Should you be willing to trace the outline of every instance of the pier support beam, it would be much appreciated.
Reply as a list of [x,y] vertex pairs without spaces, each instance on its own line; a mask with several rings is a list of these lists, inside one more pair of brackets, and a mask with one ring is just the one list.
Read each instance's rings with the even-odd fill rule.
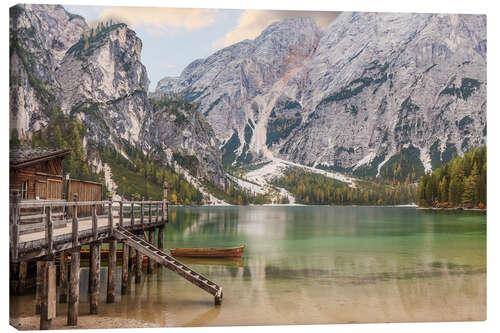
[[109,244],[108,265],[108,269],[107,292],[107,303],[114,303],[115,299],[115,280],[114,275],[115,277],[116,263],[116,255],[117,239],[110,239]]
[[158,229],[158,244],[157,248],[162,251],[164,251],[164,235],[165,225],[161,225]]
[[[154,272],[155,264],[150,256],[149,258],[148,256],[147,268],[147,272],[148,274],[152,274]],[[155,229],[154,228],[145,233],[148,235],[148,239],[147,241],[154,246],[155,233]]]
[[57,300],[56,293],[56,267],[53,261],[42,261],[42,271],[43,279],[41,291],[41,302],[40,325],[40,330],[47,330],[51,329],[51,325],[52,321],[56,316],[56,304]]
[[135,268],[135,283],[140,283],[142,278],[142,253],[139,252],[141,251],[136,250],[135,253],[136,253]]
[[123,244],[122,265],[122,271],[121,294],[123,295],[127,293],[128,285],[129,265],[129,247],[124,242]]
[[132,272],[134,265],[134,249],[132,247],[128,247],[128,256],[129,260],[128,262],[129,272]]
[[43,277],[43,262],[41,261],[37,261],[36,263],[37,267],[36,276],[35,298],[36,302],[35,314],[37,314],[37,315],[41,313],[41,297],[42,293]]
[[17,287],[18,291],[17,294],[22,295],[26,294],[27,285],[28,285],[27,281],[28,275],[28,262],[26,261],[23,261],[19,262],[19,269],[18,282],[19,282]]
[[100,289],[100,279],[101,251],[101,246],[100,242],[95,242],[90,245],[90,254],[91,260],[90,273],[90,314],[97,314],[98,312],[99,301]]
[[80,249],[79,245],[71,250],[71,265],[70,270],[69,291],[68,306],[67,321],[67,325],[72,326],[76,326],[78,318],[79,310],[79,286],[80,264]]
[[91,284],[92,278],[91,280],[91,275],[90,271],[92,266],[92,254],[91,243],[89,246],[88,267],[89,267],[88,287],[88,295],[90,295],[92,287],[91,288]]
[[67,303],[68,295],[68,282],[67,261],[67,257],[68,253],[66,251],[62,251],[60,255],[60,280],[59,291],[60,289],[59,302],[62,303]]

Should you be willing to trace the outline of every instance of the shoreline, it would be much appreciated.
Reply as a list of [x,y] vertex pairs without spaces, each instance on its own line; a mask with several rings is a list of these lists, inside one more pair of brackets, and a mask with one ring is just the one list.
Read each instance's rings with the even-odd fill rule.
[[426,210],[445,211],[472,211],[483,212],[487,212],[487,208],[482,209],[478,208],[467,208],[459,207],[447,208],[427,207],[418,207],[417,205],[417,209],[420,210]]
[[[51,330],[85,329],[96,329],[131,328],[151,328],[162,327],[157,324],[135,319],[128,319],[117,317],[88,315],[80,315],[78,318],[78,326],[67,326],[67,319],[65,315],[59,315],[54,319],[52,321]],[[39,330],[40,320],[40,316],[38,315],[23,317],[9,318],[9,324],[16,329],[22,331],[26,331]]]
[[237,205],[230,204],[224,205],[217,204],[209,205],[208,204],[202,205],[169,205],[169,207],[365,207],[398,208],[405,208],[428,209],[432,208],[421,208],[414,204],[389,205],[358,205],[354,204],[348,205],[330,205],[326,204],[320,205],[321,204],[314,205],[310,205],[304,204],[297,203],[293,204],[259,204]]

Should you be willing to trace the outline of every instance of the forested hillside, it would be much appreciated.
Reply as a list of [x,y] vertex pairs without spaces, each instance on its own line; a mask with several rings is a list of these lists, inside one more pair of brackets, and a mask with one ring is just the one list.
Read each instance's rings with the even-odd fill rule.
[[285,188],[294,195],[298,203],[308,204],[365,205],[393,205],[414,203],[416,198],[416,186],[407,182],[394,182],[390,183],[381,181],[361,180],[356,181],[356,187],[349,187],[348,184],[322,175],[309,172],[296,168],[291,168],[286,171],[284,176],[273,180],[273,185]]
[[461,156],[455,158],[443,166],[422,177],[418,186],[418,205],[424,207],[432,207],[445,208],[450,207],[481,208],[485,208],[487,199],[486,190],[487,165],[486,160],[486,145],[473,149]]
[[[203,195],[194,187],[185,180],[183,176],[176,173],[169,168],[143,154],[142,152],[132,147],[127,147],[126,153],[130,160],[126,158],[114,148],[109,146],[99,146],[92,149],[104,163],[108,163],[113,171],[113,180],[118,186],[118,193],[127,199],[151,198],[155,200],[161,200],[163,193],[163,181],[167,180],[169,188],[169,201],[175,204],[183,204],[202,203]],[[22,143],[36,147],[44,147],[54,149],[71,147],[71,154],[63,161],[63,174],[69,174],[72,178],[95,181],[105,184],[103,170],[89,167],[89,159],[97,156],[85,156],[82,138],[86,135],[87,129],[81,121],[55,111],[45,129],[34,132],[32,139]],[[105,187],[103,195],[108,195]],[[18,143],[12,142],[13,146]]]

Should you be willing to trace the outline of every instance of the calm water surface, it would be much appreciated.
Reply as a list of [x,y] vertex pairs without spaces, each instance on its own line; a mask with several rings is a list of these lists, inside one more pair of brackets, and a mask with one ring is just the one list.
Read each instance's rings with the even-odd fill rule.
[[[473,213],[420,211],[413,208],[375,207],[255,207],[214,207],[172,208],[166,235],[166,247],[217,247],[247,245],[243,260],[183,260],[187,264],[223,287],[224,297],[222,307],[214,307],[212,296],[179,277],[169,270],[161,269],[152,275],[143,275],[144,281],[140,284],[133,284],[127,295],[119,295],[120,277],[117,273],[117,303],[105,304],[106,266],[101,272],[102,289],[101,294],[100,316],[130,318],[167,326],[196,326],[372,322],[484,320],[486,316],[486,216]],[[11,316],[34,315],[34,295],[11,298]],[[88,314],[87,292],[88,270],[81,269],[81,314]],[[65,305],[58,305],[58,313],[65,316]]]

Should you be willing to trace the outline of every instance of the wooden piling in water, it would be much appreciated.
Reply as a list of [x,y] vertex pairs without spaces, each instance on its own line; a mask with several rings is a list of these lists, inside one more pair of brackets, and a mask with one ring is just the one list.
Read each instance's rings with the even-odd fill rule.
[[[147,266],[147,274],[152,274],[154,270],[154,263],[151,257],[148,257]],[[148,239],[147,241],[154,246],[154,241],[155,231],[153,228],[146,233],[148,235]]]
[[79,310],[79,286],[80,264],[80,252],[81,248],[79,246],[72,248],[71,253],[71,265],[70,269],[69,290],[68,304],[67,321],[67,325],[73,326],[77,325]]
[[128,262],[129,272],[132,272],[134,267],[134,249],[132,247],[128,247],[128,254],[129,260]]
[[17,294],[22,295],[26,293],[26,290],[28,285],[27,281],[28,275],[28,262],[26,261],[21,261],[20,263],[19,261],[18,274],[18,279]]
[[128,282],[129,270],[129,247],[124,242],[123,245],[122,266],[122,272],[121,289],[121,293],[122,295],[127,293],[128,286],[129,280]]
[[166,226],[162,225],[158,228],[158,246],[157,246],[159,250],[164,251],[164,233],[165,227]]
[[140,283],[142,278],[142,256],[141,252],[136,249],[135,254],[136,252],[135,269],[135,283]]
[[72,242],[70,270],[67,317],[67,325],[72,326],[76,326],[78,321],[79,307],[79,298],[80,254],[81,249],[78,237],[78,219],[77,208],[78,194],[75,192],[73,197],[74,203],[72,209]]
[[93,245],[89,245],[89,249],[88,266],[88,273],[89,271],[88,280],[88,295],[92,294],[91,293],[92,288],[91,285],[92,281],[91,276],[90,270],[91,272],[92,263],[91,246]]
[[41,312],[41,297],[42,293],[43,277],[43,262],[41,261],[37,261],[36,281],[35,294],[36,305],[35,310],[35,314],[40,314]]
[[100,252],[101,246],[100,242],[95,242],[90,245],[90,257],[92,258],[91,263],[89,276],[91,281],[90,284],[90,314],[97,314],[98,312],[99,301],[100,289],[100,276],[101,254]]
[[62,251],[60,255],[60,283],[59,292],[60,290],[59,301],[61,303],[67,303],[68,295],[68,282],[67,261],[67,257],[68,253],[66,251]]
[[116,268],[116,254],[117,240],[112,238],[109,242],[108,266],[108,270],[107,291],[107,303],[114,303],[115,299],[115,281],[114,277]]
[[42,261],[42,279],[41,297],[40,330],[47,330],[51,329],[51,325],[52,321],[56,316],[56,304],[57,300],[56,293],[56,267],[53,261]]

